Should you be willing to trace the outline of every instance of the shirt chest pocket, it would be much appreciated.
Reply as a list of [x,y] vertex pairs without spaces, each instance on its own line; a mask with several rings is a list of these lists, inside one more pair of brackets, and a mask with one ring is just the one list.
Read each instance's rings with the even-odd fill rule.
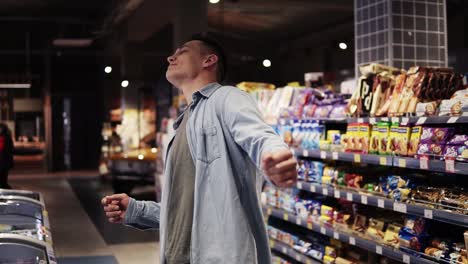
[[218,133],[217,128],[215,126],[211,127],[201,128],[201,133],[198,134],[198,138],[197,143],[198,141],[197,151],[196,156],[197,154],[197,159],[201,161],[206,163],[210,163],[219,158],[220,158],[220,153],[218,143]]

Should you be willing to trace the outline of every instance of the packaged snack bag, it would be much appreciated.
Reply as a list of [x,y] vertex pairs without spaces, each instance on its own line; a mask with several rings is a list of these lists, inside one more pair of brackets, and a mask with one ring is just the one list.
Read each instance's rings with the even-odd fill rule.
[[407,156],[408,154],[408,148],[410,140],[411,130],[411,128],[407,126],[401,126],[399,129],[399,139],[397,145],[397,149],[396,154],[402,156]]
[[413,156],[416,155],[421,136],[422,128],[421,126],[416,126],[411,129],[411,134],[410,138],[408,151],[407,155],[409,156]]
[[358,148],[356,151],[364,154],[368,154],[369,153],[369,149],[370,139],[371,128],[370,124],[366,123],[364,123],[359,125],[359,133]]
[[370,137],[369,152],[371,154],[378,154],[379,150],[380,133],[378,125],[374,125],[372,126],[371,139]]
[[379,143],[379,154],[381,155],[385,155],[388,153],[387,150],[387,146],[389,141],[390,131],[389,122],[380,122],[378,123],[379,129],[380,138]]
[[386,244],[394,247],[397,248],[399,247],[399,233],[402,227],[401,225],[397,224],[389,224],[385,232],[384,239],[384,243]]
[[388,142],[387,143],[386,153],[384,154],[392,154],[396,152],[397,150],[398,145],[399,129],[399,124],[397,123],[393,123],[390,129],[389,138]]

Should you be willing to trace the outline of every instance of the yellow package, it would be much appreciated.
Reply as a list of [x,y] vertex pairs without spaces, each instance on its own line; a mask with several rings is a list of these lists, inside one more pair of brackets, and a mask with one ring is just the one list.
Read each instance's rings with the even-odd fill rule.
[[390,130],[388,122],[382,122],[378,125],[379,127],[379,132],[380,136],[379,141],[379,147],[378,151],[380,155],[384,155],[387,154],[387,147],[389,139]]
[[399,134],[399,127],[398,123],[393,123],[391,127],[390,128],[389,138],[387,143],[387,147],[386,154],[392,154],[396,152]]
[[371,135],[369,147],[369,153],[372,154],[378,154],[379,149],[379,145],[380,135],[379,128],[377,125],[373,125]]
[[408,156],[412,156],[416,155],[422,131],[422,127],[420,126],[416,126],[411,129],[411,133],[410,137],[408,150],[407,154]]
[[335,258],[330,256],[324,256],[323,259],[323,264],[335,264]]
[[359,147],[357,150],[364,154],[368,154],[369,152],[370,139],[371,129],[370,124],[366,123],[367,124],[360,124],[359,127]]
[[348,146],[346,150],[346,151],[350,152],[354,152],[355,150],[359,149],[359,124],[355,123],[348,125],[348,129],[347,134],[348,134],[347,138]]
[[389,224],[387,228],[384,237],[384,243],[386,244],[394,247],[397,248],[399,247],[399,232],[402,227],[401,225],[393,224]]
[[408,147],[410,139],[411,132],[411,128],[409,127],[400,127],[399,130],[399,135],[397,145],[397,149],[396,154],[402,156],[407,156],[408,154]]
[[325,256],[329,256],[330,257],[335,258],[337,257],[337,253],[335,248],[330,246],[326,246],[325,249]]
[[331,185],[333,184],[333,180],[334,178],[330,176],[322,176],[322,184],[327,185]]
[[328,140],[319,140],[319,149],[321,150],[328,151],[330,150],[331,142]]

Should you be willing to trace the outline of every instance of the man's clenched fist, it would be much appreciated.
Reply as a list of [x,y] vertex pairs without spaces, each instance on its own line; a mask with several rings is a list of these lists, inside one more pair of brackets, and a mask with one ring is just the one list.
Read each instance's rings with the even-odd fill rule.
[[279,187],[291,187],[296,183],[297,179],[297,160],[295,159],[290,151],[285,149],[280,151],[274,152],[264,153],[262,157],[262,168],[267,177],[269,178],[272,183]]

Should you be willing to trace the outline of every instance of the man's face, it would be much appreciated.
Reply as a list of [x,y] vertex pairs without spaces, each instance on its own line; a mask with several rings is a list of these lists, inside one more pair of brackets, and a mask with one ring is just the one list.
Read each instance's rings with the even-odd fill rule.
[[169,63],[166,73],[166,77],[168,81],[174,85],[185,79],[190,79],[196,77],[200,72],[203,68],[203,57],[201,50],[201,42],[197,40],[193,40],[186,43],[176,50],[173,55],[169,56],[167,59]]

